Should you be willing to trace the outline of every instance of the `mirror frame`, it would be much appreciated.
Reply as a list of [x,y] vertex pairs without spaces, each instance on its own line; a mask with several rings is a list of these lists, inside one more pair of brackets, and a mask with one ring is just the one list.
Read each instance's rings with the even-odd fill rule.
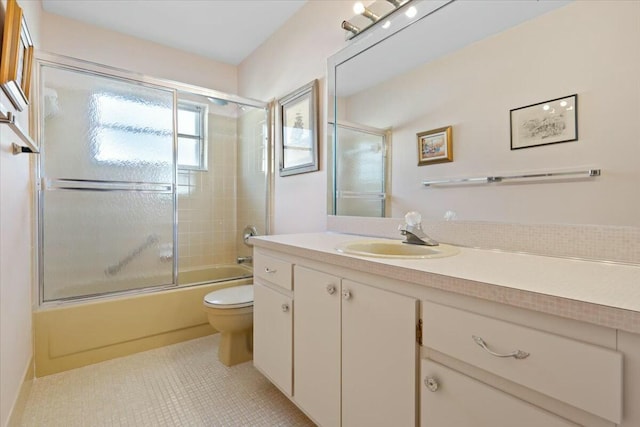
[[[277,123],[279,135],[279,172],[281,177],[304,173],[318,171],[319,169],[318,154],[318,80],[316,79],[301,87],[287,95],[277,100]],[[285,164],[285,153],[287,149],[286,136],[286,124],[285,122],[287,109],[306,100],[308,100],[309,106],[307,113],[309,123],[302,128],[310,130],[310,145],[309,160],[305,163],[289,166]]]

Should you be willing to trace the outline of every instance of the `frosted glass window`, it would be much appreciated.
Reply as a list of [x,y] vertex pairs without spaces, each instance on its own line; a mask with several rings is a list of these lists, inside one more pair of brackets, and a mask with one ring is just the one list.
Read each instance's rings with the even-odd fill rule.
[[93,95],[92,105],[95,110],[96,125],[95,134],[97,152],[94,158],[98,161],[111,163],[132,162],[171,162],[172,152],[170,145],[164,145],[163,149],[149,150],[156,143],[158,136],[171,137],[173,133],[173,125],[172,110],[165,104],[154,104],[142,99],[126,98],[111,93],[98,93]]
[[178,167],[182,169],[203,170],[207,170],[206,157],[206,127],[207,107],[202,105],[189,103],[178,103]]

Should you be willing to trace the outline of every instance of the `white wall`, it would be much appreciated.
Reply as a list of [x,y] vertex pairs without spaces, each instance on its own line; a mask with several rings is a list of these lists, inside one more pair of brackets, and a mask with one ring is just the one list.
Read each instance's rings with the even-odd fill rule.
[[[353,16],[352,7],[354,3],[347,1],[318,1],[310,0],[269,39],[240,64],[238,82],[239,94],[247,97],[267,100],[281,97],[314,79],[320,79],[320,141],[324,140],[326,117],[326,100],[324,96],[326,83],[327,58],[345,46],[345,32],[339,27],[342,21]],[[280,234],[285,233],[321,231],[326,229],[326,190],[327,184],[325,147],[321,142],[320,153],[320,171],[285,177],[280,177],[277,172],[278,158],[276,158],[275,197],[272,222],[274,227],[272,232]],[[276,146],[280,140],[276,139]]]
[[[32,197],[30,175],[30,155],[14,156],[11,151],[11,142],[21,142],[7,125],[0,125],[0,371],[0,425],[6,425],[16,402],[33,354],[32,312]],[[20,2],[26,21],[35,44],[40,42],[40,3]],[[23,129],[29,129],[29,113],[25,111],[17,114],[18,120]],[[6,107],[11,108],[11,104],[5,94],[0,91],[0,102]],[[4,21],[5,0],[3,0],[0,20]]]
[[[346,120],[382,128],[393,126],[393,145],[392,216],[399,217],[409,210],[419,210],[430,219],[441,219],[447,210],[456,211],[459,219],[504,222],[586,224],[640,226],[640,201],[637,188],[640,174],[637,163],[640,156],[640,76],[640,2],[601,2],[576,2],[418,68],[350,99],[347,107],[349,115]],[[578,93],[579,141],[510,151],[509,109]],[[601,167],[604,175],[596,180],[541,184],[435,188],[425,189],[420,186],[421,180],[551,170],[583,169]],[[417,167],[416,132],[453,125],[454,162]]]
[[214,89],[228,93],[237,93],[237,70],[235,66],[218,62],[193,54],[105,29],[93,26],[71,19],[42,11],[42,24],[40,50],[107,65],[144,74],[153,77],[168,79]]

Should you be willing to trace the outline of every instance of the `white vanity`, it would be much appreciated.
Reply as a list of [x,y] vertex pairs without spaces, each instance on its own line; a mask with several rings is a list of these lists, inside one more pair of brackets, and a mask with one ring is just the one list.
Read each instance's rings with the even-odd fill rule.
[[428,259],[394,259],[347,255],[334,249],[364,238],[337,232],[255,237],[255,297],[254,364],[319,426],[471,426],[476,427],[517,426],[640,426],[640,267],[463,248],[456,256]]

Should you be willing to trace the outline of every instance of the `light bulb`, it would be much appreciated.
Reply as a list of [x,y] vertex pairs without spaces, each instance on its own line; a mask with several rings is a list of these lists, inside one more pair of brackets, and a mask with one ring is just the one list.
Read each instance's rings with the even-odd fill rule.
[[384,22],[382,26],[383,29],[388,29],[391,25],[391,24],[390,20],[388,20]]
[[353,7],[353,12],[360,15],[361,14],[364,12],[365,8],[364,4],[361,2],[356,2]]
[[416,16],[417,12],[417,10],[415,6],[411,6],[405,13],[408,18],[412,18]]

